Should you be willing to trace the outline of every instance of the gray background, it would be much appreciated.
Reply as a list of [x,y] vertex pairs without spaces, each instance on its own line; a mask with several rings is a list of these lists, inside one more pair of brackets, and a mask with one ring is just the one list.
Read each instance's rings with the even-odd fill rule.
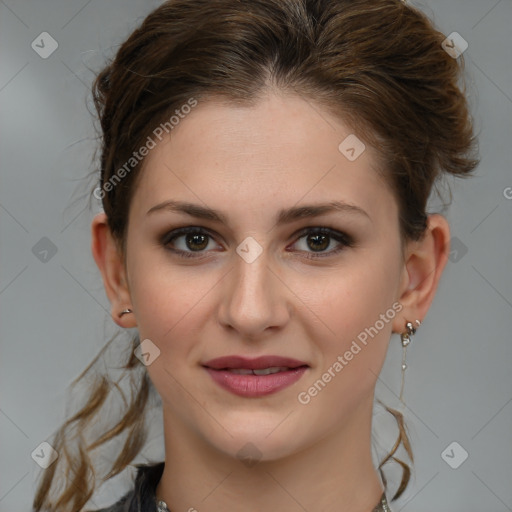
[[[0,201],[1,243],[0,294],[1,321],[0,512],[29,511],[40,469],[30,455],[42,441],[48,440],[63,420],[68,386],[116,330],[109,314],[109,305],[90,250],[90,221],[99,208],[96,202],[90,210],[84,196],[94,183],[87,175],[92,169],[95,133],[90,113],[89,84],[95,71],[152,8],[161,2],[137,0],[0,0],[0,38],[1,176]],[[468,91],[480,140],[481,163],[474,178],[453,183],[454,200],[447,216],[451,224],[454,248],[433,305],[409,349],[405,396],[408,406],[405,412],[416,460],[414,478],[404,497],[392,505],[395,511],[512,511],[512,274],[510,270],[512,251],[512,178],[511,167],[512,101],[512,4],[510,0],[431,0],[414,3],[427,13],[445,35],[457,30],[470,45],[464,54],[467,67]],[[398,407],[401,348],[395,335],[378,383],[377,396],[390,406]],[[376,450],[391,448],[396,432],[377,406],[375,416]],[[48,32],[59,44],[55,52],[44,60],[30,46],[42,32]],[[97,507],[113,502],[128,484],[128,476],[93,499]],[[464,449],[469,457],[455,470],[440,455],[454,441],[459,444],[449,453],[452,464],[459,462]],[[163,457],[162,438],[158,438],[154,459]],[[54,248],[55,254],[41,252],[41,248]]]

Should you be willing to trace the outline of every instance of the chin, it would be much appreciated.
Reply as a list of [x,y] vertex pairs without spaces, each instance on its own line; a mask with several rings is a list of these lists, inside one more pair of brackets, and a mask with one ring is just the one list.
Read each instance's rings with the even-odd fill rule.
[[298,436],[297,432],[303,431],[304,426],[288,424],[284,425],[282,421],[286,414],[277,415],[270,418],[268,414],[263,415],[254,414],[243,417],[237,414],[237,422],[226,421],[222,423],[226,430],[218,426],[214,429],[210,428],[203,430],[203,439],[216,450],[230,457],[245,461],[248,467],[256,462],[273,461],[292,455],[304,448],[308,441]]

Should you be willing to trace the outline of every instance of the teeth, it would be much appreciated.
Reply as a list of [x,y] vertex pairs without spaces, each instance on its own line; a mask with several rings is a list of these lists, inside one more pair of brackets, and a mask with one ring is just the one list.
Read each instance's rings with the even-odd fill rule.
[[269,368],[254,370],[253,371],[255,375],[266,375],[288,370],[288,368],[286,367],[271,367]]
[[267,375],[276,373],[289,370],[289,367],[269,367],[271,368],[259,369],[253,369],[255,370],[247,369],[228,369],[229,372],[237,374],[246,375],[254,374],[255,375]]
[[244,375],[252,375],[253,373],[254,372],[250,369],[228,369],[229,372]]

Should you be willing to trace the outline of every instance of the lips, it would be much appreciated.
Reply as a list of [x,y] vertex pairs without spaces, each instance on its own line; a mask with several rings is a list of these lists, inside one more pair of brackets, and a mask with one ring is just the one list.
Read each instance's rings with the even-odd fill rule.
[[278,373],[291,370],[291,367],[267,367],[269,368],[257,369],[248,369],[242,368],[238,369],[231,369],[227,368],[224,370],[235,374],[244,375],[266,375]]
[[206,362],[202,365],[215,370],[261,370],[271,368],[281,368],[292,369],[304,366],[309,366],[305,362],[294,359],[277,356],[263,356],[253,359],[245,358],[241,356],[224,356]]
[[239,356],[226,356],[206,362],[203,366],[218,385],[234,394],[245,397],[259,397],[271,394],[289,386],[298,381],[310,366],[299,360],[277,356],[264,356],[254,359],[249,359]]

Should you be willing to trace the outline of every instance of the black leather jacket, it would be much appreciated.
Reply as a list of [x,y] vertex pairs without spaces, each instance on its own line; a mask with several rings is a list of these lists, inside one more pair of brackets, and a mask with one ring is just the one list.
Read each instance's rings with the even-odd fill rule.
[[126,494],[117,502],[109,507],[90,512],[154,512],[157,510],[156,503],[156,488],[163,472],[164,462],[154,464],[141,464],[135,465],[137,472],[133,489]]

